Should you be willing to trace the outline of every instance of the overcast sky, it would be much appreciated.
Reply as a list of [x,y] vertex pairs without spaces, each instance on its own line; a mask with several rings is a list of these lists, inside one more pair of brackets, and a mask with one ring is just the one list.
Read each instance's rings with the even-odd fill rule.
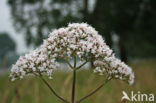
[[[10,13],[9,6],[7,4],[7,0],[0,0],[0,33],[3,32],[7,32],[14,41],[15,39],[15,41],[17,45],[17,52],[20,53],[25,52],[27,50],[25,44],[24,40],[23,35],[16,32],[15,31],[13,27],[13,22],[12,22]],[[0,49],[2,49],[1,47]]]

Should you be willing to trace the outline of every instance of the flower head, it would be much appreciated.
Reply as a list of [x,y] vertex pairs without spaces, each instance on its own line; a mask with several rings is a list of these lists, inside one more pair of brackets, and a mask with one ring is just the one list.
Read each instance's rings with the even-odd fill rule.
[[50,33],[49,37],[46,39],[44,41],[40,48],[29,53],[24,56],[20,57],[16,64],[12,67],[11,71],[11,75],[12,79],[19,78],[17,77],[23,78],[24,75],[28,74],[32,74],[37,73],[35,74],[40,74],[44,72],[51,77],[51,74],[52,70],[57,68],[58,64],[56,60],[59,59],[67,60],[71,60],[73,58],[71,57],[76,57],[80,59],[82,61],[88,61],[93,60],[95,68],[93,71],[98,72],[102,75],[105,73],[110,77],[116,78],[128,81],[131,85],[133,83],[134,79],[134,75],[132,71],[132,69],[115,57],[112,51],[106,44],[103,39],[94,28],[89,25],[85,23],[72,23],[74,24],[70,24],[65,28],[61,28]]

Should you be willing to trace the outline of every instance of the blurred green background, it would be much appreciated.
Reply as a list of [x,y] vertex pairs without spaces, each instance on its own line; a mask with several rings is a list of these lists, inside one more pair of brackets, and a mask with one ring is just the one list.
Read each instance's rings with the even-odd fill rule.
[[[117,80],[117,81],[114,80],[109,83],[100,91],[96,94],[82,103],[119,103],[121,99],[123,90],[129,93],[131,91],[145,93],[152,93],[156,94],[156,83],[154,79],[156,78],[156,32],[156,0],[1,0],[0,3],[0,71],[0,103],[56,103],[60,102],[52,95],[48,89],[40,80],[33,77],[27,77],[26,79],[14,82],[10,82],[8,76],[11,64],[15,63],[19,56],[24,54],[33,49],[39,46],[52,30],[58,28],[65,26],[69,23],[78,22],[85,22],[89,24],[94,27],[105,40],[108,45],[113,49],[117,57],[123,61],[129,64],[133,69],[135,73],[136,77],[135,83],[133,86],[129,86],[121,81]],[[96,74],[91,73],[92,70],[87,71],[83,70],[78,72],[78,78],[76,86],[77,89],[76,94],[78,98],[86,94],[98,85],[99,83],[105,79]],[[71,84],[72,76],[70,72],[65,72],[56,71],[51,82],[57,92],[68,99],[70,99],[71,88]],[[6,12],[10,15],[9,20],[6,20]],[[6,26],[9,22],[13,26]],[[13,29],[16,32],[9,31]]]
[[[156,76],[156,66],[155,61],[149,61],[147,62],[142,62],[134,65],[130,65],[133,67],[136,77],[134,85],[130,86],[124,82],[120,80],[112,80],[105,85],[101,90],[84,101],[81,103],[120,103],[121,99],[122,95],[123,97],[122,91],[124,91],[130,95],[131,91],[134,91],[137,95],[139,90],[141,94],[147,94],[149,97],[149,94],[156,94],[156,84],[155,80]],[[63,102],[59,100],[51,93],[49,89],[39,78],[31,77],[25,77],[25,79],[16,81],[14,82],[10,82],[8,78],[8,75],[2,75],[0,78],[1,85],[0,86],[0,103],[63,103]],[[76,88],[76,100],[80,99],[82,97],[90,92],[103,82],[104,80],[103,76],[100,76],[92,72],[92,70],[86,71],[88,70],[80,70],[82,71],[78,71],[77,75]],[[59,94],[69,100],[71,100],[72,74],[73,73],[66,72],[62,72],[56,71],[53,76],[53,79],[48,81],[56,91]],[[142,101],[144,102],[137,102],[140,103],[149,103],[151,102],[146,101]],[[125,103],[134,103],[134,101],[132,102],[129,101]],[[152,102],[151,103],[155,103],[156,102]]]

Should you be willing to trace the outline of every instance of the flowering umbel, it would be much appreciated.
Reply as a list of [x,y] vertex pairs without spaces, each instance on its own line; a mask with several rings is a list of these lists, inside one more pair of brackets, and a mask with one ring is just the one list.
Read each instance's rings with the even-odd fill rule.
[[101,76],[102,75],[107,75],[108,78],[114,78],[123,80],[129,82],[129,84],[133,84],[134,80],[134,73],[133,73],[131,68],[121,61],[115,57],[112,51],[106,44],[103,39],[94,28],[89,25],[85,23],[72,23],[74,24],[69,24],[67,27],[58,29],[59,30],[55,30],[51,33],[50,34],[48,38],[44,40],[43,44],[37,49],[24,56],[21,56],[14,66],[12,67],[10,77],[11,75],[12,80],[14,80],[18,78],[23,78],[23,76],[31,74],[40,75],[44,73],[48,75],[51,79],[52,72],[53,70],[58,68],[59,66],[58,59],[61,59],[67,62],[71,68],[73,67],[69,62],[71,59],[72,61],[74,57],[79,59],[79,66],[75,67],[78,69],[80,68],[88,62],[93,61],[94,63],[94,72],[99,72]]

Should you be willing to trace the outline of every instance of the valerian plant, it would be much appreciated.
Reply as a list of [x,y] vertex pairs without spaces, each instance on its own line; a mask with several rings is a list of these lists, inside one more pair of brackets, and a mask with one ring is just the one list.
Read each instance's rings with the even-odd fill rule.
[[[45,84],[46,84],[53,94],[61,100],[66,103],[79,103],[95,93],[101,88],[109,81],[112,79],[120,79],[125,81],[129,83],[129,84],[133,84],[134,80],[134,73],[133,73],[131,68],[121,61],[119,59],[115,58],[114,54],[111,49],[107,46],[103,39],[94,28],[89,25],[85,23],[72,23],[74,24],[69,24],[67,27],[58,29],[59,30],[55,30],[51,33],[50,34],[48,38],[44,40],[43,44],[37,49],[24,56],[21,56],[14,66],[13,64],[10,75],[12,81],[16,80],[18,78],[22,79],[23,77],[27,75],[32,74],[41,78]],[[77,70],[81,69],[84,65],[91,61],[92,60],[94,67],[93,72],[97,72],[102,76],[106,78],[104,82],[94,90],[87,95],[76,101],[75,100],[75,92],[76,74]],[[64,60],[72,70],[73,72],[73,77],[72,90],[71,101],[68,101],[62,97],[58,95],[52,87],[46,80],[43,76],[45,73],[51,80],[52,76],[52,72],[60,66],[58,58],[59,59]],[[74,61],[72,65],[70,61]]]

